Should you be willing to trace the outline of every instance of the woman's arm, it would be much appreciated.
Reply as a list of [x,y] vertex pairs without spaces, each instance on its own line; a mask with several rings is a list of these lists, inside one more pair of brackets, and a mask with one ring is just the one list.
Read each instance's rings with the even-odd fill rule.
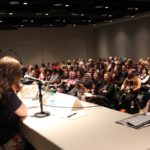
[[121,91],[125,90],[126,86],[126,80],[127,80],[126,78],[121,86]]
[[28,115],[27,108],[23,103],[22,103],[15,112],[16,115],[20,117],[26,117]]
[[150,79],[150,76],[148,74],[142,81],[141,79],[141,83],[144,84]]
[[137,83],[136,84],[133,90],[134,92],[138,91],[141,87],[141,82],[140,78],[136,77],[135,79]]

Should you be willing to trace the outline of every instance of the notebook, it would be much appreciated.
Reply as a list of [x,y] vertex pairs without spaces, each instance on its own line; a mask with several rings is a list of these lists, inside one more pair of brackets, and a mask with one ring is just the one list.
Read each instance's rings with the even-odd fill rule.
[[138,129],[146,126],[150,125],[150,115],[138,114],[139,115],[135,115],[131,117],[121,120],[115,122],[117,123],[128,126]]

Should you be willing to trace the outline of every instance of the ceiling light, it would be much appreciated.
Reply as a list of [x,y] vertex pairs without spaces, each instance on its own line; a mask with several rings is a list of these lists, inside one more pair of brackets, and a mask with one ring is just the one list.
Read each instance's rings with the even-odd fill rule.
[[112,20],[109,20],[110,23],[112,23]]
[[139,8],[135,8],[136,11],[140,9]]
[[89,23],[91,23],[91,20],[88,20]]
[[63,5],[60,3],[56,3],[52,5],[56,7],[61,7]]
[[54,25],[51,24],[48,26],[52,27]]
[[32,23],[35,21],[33,20],[29,21]]
[[70,5],[69,4],[65,4],[65,7],[69,7]]
[[13,15],[12,11],[11,13],[10,11],[9,15]]
[[55,22],[61,22],[61,20],[60,19],[56,19]]
[[7,13],[3,12],[0,12],[0,15],[5,15]]
[[2,21],[4,20],[0,20],[0,23],[4,22]]
[[134,18],[136,16],[132,15],[131,18]]
[[103,14],[100,16],[105,17],[109,16],[107,15],[109,14]]
[[107,16],[112,17],[111,13],[110,15]]
[[36,13],[34,14],[38,16],[44,14],[42,13],[38,12],[40,13]]
[[77,13],[71,13],[72,16],[79,16],[79,14]]
[[23,5],[28,5],[28,3],[27,2],[23,2]]
[[100,5],[96,5],[98,6],[95,6],[95,8],[100,9],[104,7]]
[[17,1],[10,1],[9,4],[12,5],[18,5],[20,3]]
[[129,10],[133,10],[135,8],[131,7],[126,8]]
[[45,13],[45,16],[48,16],[49,14],[50,13]]
[[110,7],[106,6],[105,5],[105,9],[108,9]]
[[20,25],[20,27],[24,27],[24,25]]
[[67,21],[64,19],[61,21],[65,23]]
[[26,19],[25,19],[21,21],[24,22],[24,23],[29,21]]
[[82,13],[81,15],[82,17],[86,15]]

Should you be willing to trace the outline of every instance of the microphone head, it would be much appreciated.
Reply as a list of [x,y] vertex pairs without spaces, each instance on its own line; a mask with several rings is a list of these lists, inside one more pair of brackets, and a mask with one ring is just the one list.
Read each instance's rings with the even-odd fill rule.
[[24,78],[30,78],[30,76],[26,74],[25,73]]
[[27,79],[34,81],[39,82],[43,84],[46,84],[46,82],[42,80],[40,80],[34,77],[28,75],[24,75],[24,78]]
[[25,78],[36,81],[42,81],[38,79],[29,75],[24,75],[24,79]]

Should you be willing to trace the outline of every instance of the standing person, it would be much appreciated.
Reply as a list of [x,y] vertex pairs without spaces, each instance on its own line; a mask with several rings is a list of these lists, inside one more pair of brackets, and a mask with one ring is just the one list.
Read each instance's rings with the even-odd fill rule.
[[27,109],[20,99],[18,97],[16,94],[20,89],[21,69],[21,67],[19,61],[11,57],[8,57],[6,56],[0,59],[0,150],[22,150],[24,146],[23,143],[23,139],[19,133],[19,128],[18,123],[20,118],[27,116]]

